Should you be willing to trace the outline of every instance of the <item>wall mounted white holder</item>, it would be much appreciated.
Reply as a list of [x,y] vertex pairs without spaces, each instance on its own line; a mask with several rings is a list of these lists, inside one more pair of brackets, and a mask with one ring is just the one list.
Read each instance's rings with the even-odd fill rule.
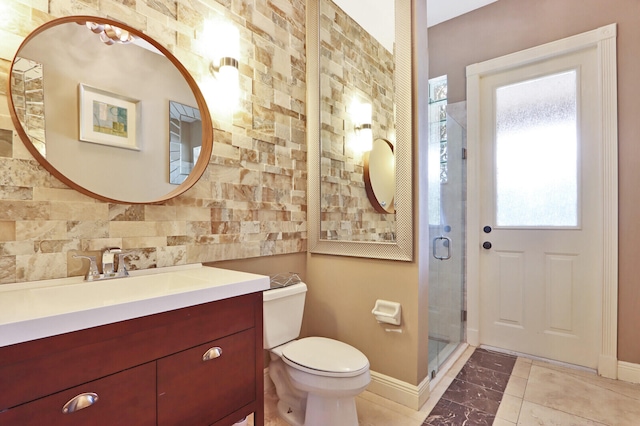
[[401,325],[401,306],[399,302],[394,302],[378,299],[376,302],[372,312],[378,322],[391,324],[396,325]]

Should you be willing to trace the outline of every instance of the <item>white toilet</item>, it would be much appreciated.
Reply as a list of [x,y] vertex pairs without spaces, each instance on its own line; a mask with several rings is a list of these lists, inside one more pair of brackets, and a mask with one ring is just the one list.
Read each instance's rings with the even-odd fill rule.
[[355,400],[355,396],[363,392],[370,382],[369,362],[365,355],[354,347],[335,340],[319,337],[310,337],[294,340],[299,336],[301,325],[307,288],[304,283],[268,290],[263,293],[264,348],[270,351],[269,374],[275,385],[278,398],[278,412],[285,421],[294,426],[358,426]]

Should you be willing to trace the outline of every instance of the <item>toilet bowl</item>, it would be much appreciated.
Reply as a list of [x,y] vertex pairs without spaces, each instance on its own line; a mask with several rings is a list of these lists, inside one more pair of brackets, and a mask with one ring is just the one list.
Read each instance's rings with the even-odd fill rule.
[[269,374],[275,385],[278,398],[278,412],[283,419],[293,426],[324,426],[328,425],[357,426],[358,422],[355,401],[355,397],[367,388],[370,381],[369,362],[365,355],[354,347],[339,341],[322,337],[308,337],[297,340],[300,330],[306,285],[301,283],[289,287],[266,291],[263,295],[264,307],[264,348],[270,350]]

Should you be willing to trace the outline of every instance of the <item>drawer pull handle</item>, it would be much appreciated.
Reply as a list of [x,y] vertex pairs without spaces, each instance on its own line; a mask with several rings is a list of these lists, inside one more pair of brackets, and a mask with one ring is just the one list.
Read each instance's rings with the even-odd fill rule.
[[91,406],[98,401],[98,395],[95,393],[84,393],[76,396],[70,400],[63,406],[62,411],[65,414],[70,414],[83,409]]
[[222,349],[219,347],[212,347],[204,353],[202,357],[203,361],[207,361],[220,357],[222,354]]

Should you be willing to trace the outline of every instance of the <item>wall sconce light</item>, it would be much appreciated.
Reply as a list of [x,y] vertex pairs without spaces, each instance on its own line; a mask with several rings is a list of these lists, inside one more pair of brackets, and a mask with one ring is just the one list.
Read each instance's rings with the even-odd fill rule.
[[352,106],[352,115],[354,123],[355,137],[355,144],[354,149],[361,152],[371,151],[373,142],[372,131],[372,105],[368,103],[363,103],[355,101]]
[[211,61],[210,66],[210,70],[216,81],[217,91],[218,95],[224,103],[226,107],[236,107],[239,95],[239,31],[235,26],[227,22],[221,21],[217,21],[208,23],[203,32],[203,44],[207,50],[206,54],[210,57]]

